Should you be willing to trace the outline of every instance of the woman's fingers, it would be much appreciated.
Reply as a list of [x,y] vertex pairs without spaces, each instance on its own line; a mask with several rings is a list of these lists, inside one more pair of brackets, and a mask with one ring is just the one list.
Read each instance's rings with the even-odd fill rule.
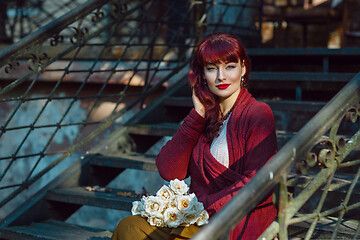
[[195,91],[193,88],[192,93],[192,99],[195,111],[203,117],[205,117],[205,109],[204,105],[200,102],[199,98],[196,96]]

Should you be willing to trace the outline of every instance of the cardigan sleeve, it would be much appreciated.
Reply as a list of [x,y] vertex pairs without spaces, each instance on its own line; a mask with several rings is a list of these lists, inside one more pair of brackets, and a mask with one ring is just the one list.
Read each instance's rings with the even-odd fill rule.
[[156,165],[158,169],[160,176],[164,179],[168,181],[172,180],[176,178],[182,180],[186,178],[188,169],[188,165],[189,161],[192,151],[198,140],[200,136],[203,131],[205,124],[205,119],[200,115],[193,109],[192,109],[187,117],[186,116],[182,124],[179,128],[171,140],[168,141],[165,145],[160,151],[156,158]]
[[261,167],[265,165],[268,160],[277,152],[277,144],[274,120],[273,114],[269,106],[264,103],[258,102],[254,102],[256,103],[251,105],[245,117],[245,122],[240,126],[244,128],[240,133],[245,141],[245,156],[240,160],[243,161],[241,176],[238,181],[218,192],[208,195],[206,199],[207,210],[210,215],[218,211],[252,178]]

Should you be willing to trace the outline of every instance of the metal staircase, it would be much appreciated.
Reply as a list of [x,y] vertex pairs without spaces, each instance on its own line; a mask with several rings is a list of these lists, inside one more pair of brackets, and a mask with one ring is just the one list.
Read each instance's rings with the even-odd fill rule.
[[[65,222],[83,206],[129,211],[134,200],[147,193],[129,189],[113,188],[111,183],[128,169],[136,169],[145,172],[156,172],[154,157],[163,143],[176,132],[177,128],[192,106],[189,87],[186,80],[191,51],[197,41],[207,30],[203,16],[218,5],[207,2],[189,1],[181,18],[176,24],[166,19],[179,7],[169,2],[145,0],[141,1],[93,1],[87,2],[0,52],[1,72],[1,106],[8,111],[7,118],[1,120],[0,138],[7,140],[17,134],[23,136],[11,154],[3,153],[0,157],[0,206],[8,212],[0,221],[0,239],[109,239],[112,230],[72,224]],[[253,68],[250,76],[249,91],[259,100],[267,102],[274,112],[280,152],[275,158],[282,168],[277,172],[267,166],[256,179],[265,180],[272,186],[280,183],[279,225],[274,224],[269,231],[283,239],[290,237],[303,237],[309,227],[309,223],[295,220],[296,224],[290,225],[282,220],[289,204],[284,202],[284,195],[298,196],[314,177],[319,183],[326,181],[328,174],[332,176],[325,191],[348,212],[348,228],[340,228],[338,236],[351,239],[358,234],[358,200],[359,139],[359,73],[360,49],[272,49],[248,48]],[[336,93],[352,79],[352,92],[341,93],[350,100],[342,102],[341,109],[333,109],[333,105],[325,106],[336,114],[336,119],[323,119],[318,125],[330,126],[345,114],[354,120],[351,124],[343,122],[337,129],[343,138],[334,144],[326,129],[305,128],[312,137],[307,143],[302,137],[302,144],[296,154],[286,143],[297,137],[303,128]],[[230,203],[228,209],[236,204],[242,207],[233,218],[220,224],[216,218],[194,238],[203,239],[224,234],[257,203],[255,198],[247,204],[239,197]],[[334,228],[325,221],[336,223],[337,216],[330,218],[317,209],[318,194],[310,194],[316,206],[303,204],[303,208],[295,210],[296,216],[310,212],[318,218],[319,222],[310,234],[315,238],[331,235]],[[312,165],[303,156],[322,140],[340,149],[332,150],[337,157]],[[31,162],[32,168],[14,181],[10,178],[12,169],[18,167],[22,161]],[[34,141],[33,134],[39,139],[46,132],[50,136],[41,148],[25,152],[29,140]],[[41,108],[31,110],[35,115],[31,118],[19,123],[13,120],[28,108],[35,106],[30,103],[38,103]],[[349,155],[344,162],[337,162],[341,169],[334,174],[329,170],[340,154],[345,157],[344,148]],[[47,110],[56,106],[64,108],[60,118],[55,121]],[[57,134],[69,138],[59,144],[56,138]],[[337,208],[325,200],[324,209]],[[349,205],[346,201],[348,192],[354,192]],[[111,108],[105,113],[101,107],[111,103]],[[267,180],[269,168],[274,174],[273,179]],[[104,114],[102,118],[95,118],[97,110]],[[50,175],[52,170],[61,168],[60,173]],[[71,135],[65,135],[69,128],[76,132]],[[63,38],[62,30],[72,37]],[[265,194],[271,188],[258,190]],[[143,182],[140,178],[131,181]],[[322,150],[316,148],[316,155]]]

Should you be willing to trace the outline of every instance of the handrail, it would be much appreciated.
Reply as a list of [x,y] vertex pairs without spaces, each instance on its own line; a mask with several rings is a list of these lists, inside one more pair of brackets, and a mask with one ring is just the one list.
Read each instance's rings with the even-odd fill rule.
[[[64,14],[64,15],[44,26],[15,43],[0,52],[0,67],[9,62],[9,58],[17,57],[17,55],[20,51],[24,51],[34,45],[41,43],[58,32],[66,27],[70,24],[80,19],[101,6],[110,1],[111,0],[90,0],[85,3]],[[23,52],[20,53],[23,54]]]
[[[225,233],[228,232],[258,204],[275,186],[287,172],[290,166],[301,160],[304,155],[316,142],[320,137],[324,135],[329,128],[340,119],[347,111],[349,106],[359,104],[360,92],[360,73],[359,73],[330,101],[285,145],[278,152],[233,198],[227,205],[211,219],[209,224],[196,234],[192,239],[197,240],[217,239]],[[359,136],[356,141],[351,142],[353,148],[360,142]]]
[[18,41],[27,35],[35,31],[41,27],[54,20],[65,12],[69,11],[85,2],[82,0],[67,0],[59,2],[55,0],[27,1],[17,1],[10,0],[8,1],[2,1],[1,7],[8,10],[3,12],[4,16],[2,16],[5,20],[2,27],[1,31],[3,36],[0,37],[0,41],[7,43],[13,43]]

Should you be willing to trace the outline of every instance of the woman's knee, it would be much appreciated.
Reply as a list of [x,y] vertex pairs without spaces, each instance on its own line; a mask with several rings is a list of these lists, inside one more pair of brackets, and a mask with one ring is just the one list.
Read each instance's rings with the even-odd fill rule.
[[131,215],[121,220],[118,224],[112,236],[111,240],[125,240],[144,239],[147,237],[144,233],[139,227],[144,224],[143,221],[147,222],[142,217],[135,215]]

